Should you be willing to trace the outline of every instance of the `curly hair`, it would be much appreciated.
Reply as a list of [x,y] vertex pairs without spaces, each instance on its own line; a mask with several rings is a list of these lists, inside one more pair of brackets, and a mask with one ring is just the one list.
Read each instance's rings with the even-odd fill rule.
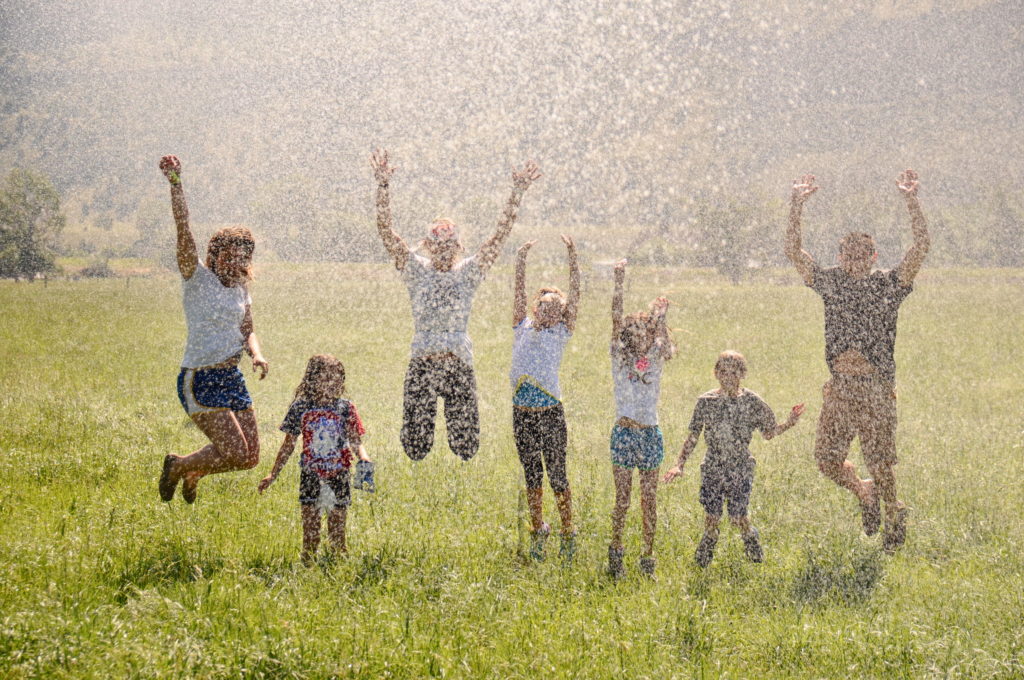
[[[221,228],[213,234],[209,241],[207,250],[206,265],[210,271],[215,272],[215,264],[221,251],[226,248],[235,246],[243,248],[250,258],[255,250],[255,240],[250,230],[242,225]],[[246,281],[252,279],[251,264],[244,269]]]

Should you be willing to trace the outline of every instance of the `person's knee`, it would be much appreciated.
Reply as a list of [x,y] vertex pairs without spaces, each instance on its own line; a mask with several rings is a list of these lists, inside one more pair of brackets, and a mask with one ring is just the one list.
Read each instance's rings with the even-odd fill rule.
[[258,438],[255,438],[249,442],[246,448],[246,454],[240,462],[241,469],[251,469],[256,467],[259,462],[260,450],[260,446]]
[[745,513],[744,515],[734,516],[730,515],[730,521],[733,526],[739,529],[745,529],[749,524],[749,518]]
[[824,476],[834,481],[838,481],[842,478],[843,472],[843,462],[831,456],[818,456],[817,461],[818,469]]
[[425,458],[431,448],[411,443],[403,442],[403,450],[410,459],[414,461],[419,461]]

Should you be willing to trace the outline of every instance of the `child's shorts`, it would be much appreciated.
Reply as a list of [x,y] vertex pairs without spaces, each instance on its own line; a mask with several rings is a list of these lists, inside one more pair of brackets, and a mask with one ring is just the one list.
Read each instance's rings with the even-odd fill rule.
[[662,432],[658,426],[639,428],[629,428],[616,425],[612,430],[610,443],[611,453],[611,461],[613,465],[629,469],[636,468],[642,471],[656,470],[664,460],[664,448]]
[[699,493],[699,499],[707,514],[717,517],[721,516],[724,503],[728,501],[728,515],[737,519],[747,515],[754,474],[754,463],[747,465],[726,468],[701,466],[701,485]]
[[177,379],[177,388],[179,399],[186,413],[190,415],[221,410],[243,411],[252,407],[252,400],[247,390],[242,372],[236,367],[226,368],[182,368]]
[[346,469],[329,478],[322,478],[313,471],[302,469],[300,473],[300,480],[299,501],[301,505],[319,505],[326,510],[346,508],[351,503],[350,480],[350,472]]

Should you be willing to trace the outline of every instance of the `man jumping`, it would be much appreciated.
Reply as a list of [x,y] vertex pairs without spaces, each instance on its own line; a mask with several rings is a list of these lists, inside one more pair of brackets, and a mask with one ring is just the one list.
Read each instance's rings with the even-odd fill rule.
[[[917,197],[919,184],[916,172],[907,169],[896,181],[910,212],[913,243],[898,266],[891,270],[871,270],[878,256],[872,235],[852,232],[841,239],[837,266],[823,270],[801,246],[801,215],[803,203],[818,189],[811,174],[794,182],[785,251],[807,285],[822,297],[824,303],[826,359],[831,375],[823,389],[823,402],[816,433],[815,456],[821,473],[856,496],[860,503],[864,532],[870,536],[878,531],[881,521],[880,499],[885,501],[886,521],[882,547],[891,554],[905,542],[907,509],[897,497],[893,466],[897,463],[895,436],[897,420],[894,351],[899,306],[912,290],[912,283],[929,249],[930,239]],[[859,437],[864,461],[873,479],[861,479],[847,457],[853,437]]]

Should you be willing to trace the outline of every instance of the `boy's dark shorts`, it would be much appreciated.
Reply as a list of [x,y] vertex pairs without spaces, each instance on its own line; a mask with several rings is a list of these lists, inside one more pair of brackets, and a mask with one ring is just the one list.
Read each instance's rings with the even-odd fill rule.
[[725,467],[701,465],[701,483],[699,499],[707,514],[717,517],[722,515],[724,502],[728,501],[728,515],[738,519],[747,515],[754,474],[754,464],[752,460],[748,465]]
[[351,502],[350,479],[350,473],[347,469],[330,478],[322,478],[314,472],[303,469],[300,473],[300,480],[299,501],[301,505],[317,505],[321,492],[321,481],[333,491],[335,498],[333,509],[337,510],[348,506]]

